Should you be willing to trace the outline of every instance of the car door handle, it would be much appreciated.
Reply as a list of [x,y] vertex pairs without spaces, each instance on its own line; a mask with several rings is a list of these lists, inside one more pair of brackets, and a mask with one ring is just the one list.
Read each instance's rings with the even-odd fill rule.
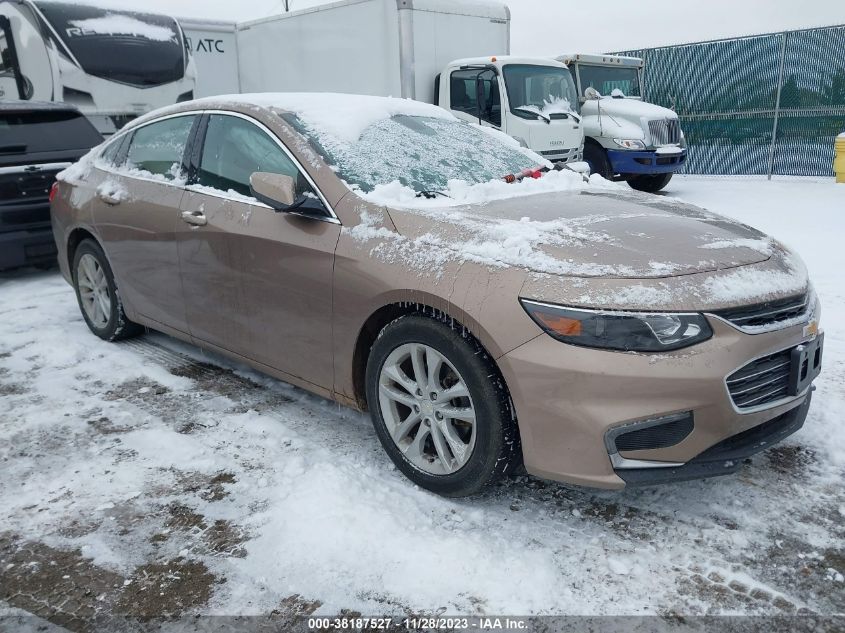
[[117,197],[113,196],[108,193],[104,192],[98,192],[97,195],[98,198],[105,203],[111,206],[115,206],[120,204],[121,200]]
[[205,215],[201,212],[197,211],[193,212],[185,211],[181,213],[182,219],[187,223],[192,225],[199,226],[203,226],[207,224],[207,219]]

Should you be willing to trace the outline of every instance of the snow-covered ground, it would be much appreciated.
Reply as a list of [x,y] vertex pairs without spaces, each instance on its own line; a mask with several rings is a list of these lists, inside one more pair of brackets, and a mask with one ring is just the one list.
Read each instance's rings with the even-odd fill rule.
[[158,334],[119,344],[103,343],[87,331],[70,288],[56,272],[9,272],[0,278],[0,602],[43,615],[96,613],[335,614],[346,608],[366,614],[616,614],[845,612],[845,427],[845,334],[839,324],[845,316],[845,248],[845,187],[827,180],[677,177],[664,193],[761,227],[797,250],[805,259],[822,300],[826,339],[825,366],[805,428],[781,445],[754,458],[737,476],[614,493],[578,490],[525,477],[512,478],[480,497],[450,501],[415,488],[392,467],[375,437],[368,418]]

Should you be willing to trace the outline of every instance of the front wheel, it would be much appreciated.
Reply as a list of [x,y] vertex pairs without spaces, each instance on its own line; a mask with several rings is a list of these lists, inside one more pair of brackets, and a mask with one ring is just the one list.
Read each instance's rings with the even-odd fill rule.
[[629,185],[634,189],[645,192],[651,193],[655,193],[663,189],[670,181],[672,177],[673,173],[664,173],[666,174],[646,175],[641,175],[632,177],[628,179]]
[[72,274],[73,283],[82,315],[91,332],[105,340],[112,341],[129,337],[140,333],[142,328],[126,318],[110,266],[100,246],[92,240],[86,239],[79,244],[74,255]]
[[492,360],[477,342],[443,323],[421,315],[399,317],[384,328],[372,348],[366,372],[367,400],[376,432],[386,452],[397,467],[417,485],[444,496],[457,497],[474,494],[518,464],[521,453],[517,429],[506,388]]
[[608,180],[613,180],[614,175],[611,166],[604,149],[593,142],[588,142],[584,148],[584,160],[589,164],[591,173],[599,175]]

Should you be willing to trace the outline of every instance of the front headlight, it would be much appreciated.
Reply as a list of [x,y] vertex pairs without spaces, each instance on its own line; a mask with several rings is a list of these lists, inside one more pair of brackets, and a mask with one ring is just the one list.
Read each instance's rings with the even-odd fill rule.
[[642,140],[636,139],[613,139],[614,143],[623,148],[630,150],[646,150],[646,145]]
[[642,313],[577,309],[520,299],[522,305],[529,315],[544,331],[557,340],[574,345],[620,351],[661,352],[679,349],[707,340],[712,336],[712,331],[705,317],[697,313]]

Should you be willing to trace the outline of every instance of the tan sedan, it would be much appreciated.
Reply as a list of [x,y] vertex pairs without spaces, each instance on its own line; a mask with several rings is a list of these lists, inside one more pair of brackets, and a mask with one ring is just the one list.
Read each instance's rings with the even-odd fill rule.
[[817,302],[800,259],[757,230],[696,208],[641,194],[628,194],[597,178],[586,184],[574,172],[560,171],[497,132],[460,122],[436,107],[403,100],[335,95],[242,95],[180,104],[137,120],[62,175],[52,194],[52,219],[62,272],[75,289],[87,324],[98,337],[113,341],[149,327],[241,361],[282,380],[369,413],[384,448],[400,470],[419,485],[444,495],[467,495],[521,466],[539,477],[611,489],[734,472],[744,458],[801,428],[823,352]]

